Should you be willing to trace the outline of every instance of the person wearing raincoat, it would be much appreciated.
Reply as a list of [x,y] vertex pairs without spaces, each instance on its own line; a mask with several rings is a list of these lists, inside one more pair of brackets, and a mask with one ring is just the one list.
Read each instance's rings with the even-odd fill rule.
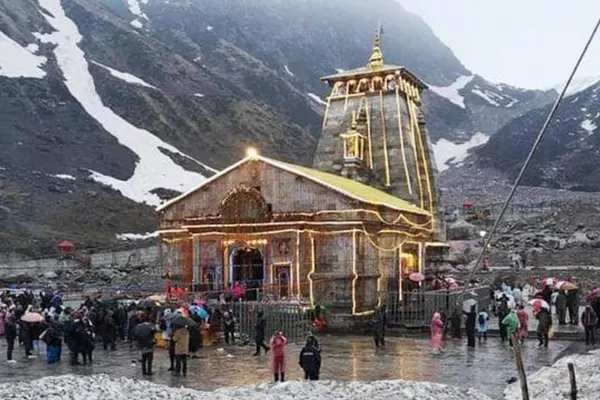
[[489,315],[485,309],[484,309],[478,313],[478,339],[480,345],[483,337],[485,342],[486,340],[487,342],[488,323],[489,319]]
[[287,339],[281,331],[277,331],[272,337],[270,341],[270,347],[272,351],[271,356],[271,363],[275,382],[285,382],[285,346],[287,343]]
[[539,342],[539,347],[548,347],[549,336],[549,332],[552,326],[552,319],[549,310],[543,307],[534,311],[538,320],[537,334]]
[[519,323],[519,327],[517,333],[517,337],[522,343],[527,336],[528,330],[528,321],[529,317],[523,305],[518,305],[516,313]]
[[435,353],[436,351],[442,352],[442,336],[444,324],[441,317],[440,313],[435,312],[431,320],[430,325],[430,338],[432,347]]
[[519,327],[519,321],[516,313],[514,309],[511,309],[509,313],[504,318],[501,323],[506,328],[506,334],[508,338],[509,344],[512,348],[513,344],[513,335],[515,335]]

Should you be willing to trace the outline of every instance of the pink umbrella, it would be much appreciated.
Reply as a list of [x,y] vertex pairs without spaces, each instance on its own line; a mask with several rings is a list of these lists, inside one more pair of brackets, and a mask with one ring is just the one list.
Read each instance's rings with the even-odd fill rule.
[[585,296],[587,300],[597,297],[600,295],[600,287],[597,287],[588,292],[586,296]]
[[567,281],[560,281],[556,283],[555,287],[560,290],[571,290],[578,289],[578,286],[571,282]]
[[44,317],[40,314],[35,312],[28,312],[21,317],[22,322],[35,323],[42,322],[44,321]]
[[422,274],[418,272],[414,272],[409,275],[409,280],[413,281],[414,282],[422,282],[425,278],[426,277]]
[[528,302],[535,309],[545,308],[549,310],[550,308],[549,304],[545,301],[541,299],[534,299]]
[[555,278],[549,277],[542,280],[542,286],[554,286],[556,282]]

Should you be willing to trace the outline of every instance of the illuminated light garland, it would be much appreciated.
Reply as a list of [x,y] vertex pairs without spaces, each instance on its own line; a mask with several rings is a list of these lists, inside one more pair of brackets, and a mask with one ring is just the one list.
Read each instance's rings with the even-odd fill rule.
[[182,225],[183,229],[214,228],[225,228],[229,227],[233,228],[242,227],[273,226],[284,225],[300,225],[304,224],[309,225],[352,225],[363,224],[363,221],[283,221],[281,222],[250,223],[217,224],[186,225]]
[[397,85],[395,94],[397,106],[397,116],[398,122],[399,134],[401,149],[403,164],[405,173],[408,192],[412,195],[412,187],[410,179],[410,175],[406,158],[405,150],[403,133],[402,124],[402,119],[400,103],[399,89],[399,85]]
[[295,255],[296,261],[295,259],[296,267],[296,279],[297,289],[298,299],[302,298],[301,297],[300,288],[300,237],[300,231],[296,231],[296,244]]
[[[431,164],[429,159],[426,155],[425,150],[423,145],[423,141],[422,134],[418,125],[418,121],[416,121],[415,124],[419,141],[421,154],[425,168],[426,179],[429,198],[429,207],[432,217],[432,227],[435,231],[435,215],[433,207],[434,197],[433,199],[432,192],[431,183],[429,173],[429,169]],[[417,109],[417,107],[413,102],[412,107]]]
[[356,263],[356,231],[352,229],[352,272],[353,276],[351,285],[352,307],[352,314],[356,316],[356,282],[358,279],[358,275],[356,269],[357,268]]
[[398,249],[398,266],[399,274],[398,278],[399,288],[399,301],[402,301],[403,297],[403,293],[402,284],[403,280],[402,259],[402,255],[403,253],[402,248],[402,244],[401,244]]
[[382,131],[383,147],[384,152],[385,172],[385,185],[389,187],[391,185],[390,178],[389,162],[387,144],[387,137],[385,125],[384,103],[383,98],[383,91],[379,91],[380,103],[380,114]]
[[[374,246],[380,250],[385,251],[395,251],[396,247],[392,249],[386,249],[381,247],[374,243],[370,237],[372,235],[365,230],[366,229],[356,230],[358,229],[337,231],[324,232],[312,230],[285,229],[279,230],[260,232],[245,233],[241,234],[240,233],[222,232],[216,231],[200,233],[195,233],[191,235],[192,237],[213,236],[226,236],[230,235],[247,236],[274,235],[284,233],[301,233],[305,232],[317,235],[335,235],[349,233],[356,231],[363,232],[369,239]],[[412,234],[408,232],[391,230],[382,230],[375,233],[375,235],[380,234],[396,234],[400,236],[416,238],[420,237],[424,239],[430,237],[421,233],[417,234]],[[182,238],[172,239],[162,238],[163,242],[170,244],[176,244],[189,239],[190,238]],[[420,242],[410,242],[417,244]]]
[[[423,189],[421,180],[421,176],[419,166],[419,159],[417,145],[415,137],[415,133],[414,126],[416,122],[414,118],[410,101],[410,96],[407,90],[406,96],[407,108],[409,115],[409,119],[410,133],[413,150],[415,161],[415,167],[417,174],[417,181],[419,189],[420,201],[420,208],[424,208],[423,205]],[[410,87],[410,85],[407,86]]]
[[315,256],[315,245],[314,238],[311,233],[310,235],[311,255],[311,269],[309,273],[307,274],[307,278],[309,282],[309,297],[311,305],[311,307],[314,307],[314,286],[313,288],[314,283],[312,279],[312,276],[315,272],[316,263]]
[[418,267],[419,273],[423,274],[424,272],[424,250],[423,245],[422,243],[418,243],[418,253],[419,251],[418,258]]
[[368,98],[365,96],[360,100],[358,113],[357,114],[359,117],[364,105],[365,109],[366,109],[365,113],[367,116],[367,134],[369,153],[368,165],[370,169],[373,169],[373,154],[371,134],[370,125],[370,119],[368,115]]
[[[380,212],[374,210],[362,209],[349,209],[345,210],[323,210],[310,213],[301,212],[285,213],[291,216],[299,216],[312,217],[324,214],[335,214],[358,213],[374,214],[381,222],[387,225],[395,225],[402,220],[411,227],[415,227],[421,229],[432,223],[431,219],[422,224],[418,224],[410,220],[401,212],[398,217],[392,221],[389,221],[382,217]],[[199,221],[216,218],[214,217],[197,217],[193,218],[187,218],[186,221]],[[428,211],[424,210],[427,216],[432,217],[432,214]],[[224,224],[217,224],[214,226],[224,226]],[[278,223],[272,222],[269,224],[276,224]],[[429,231],[434,232],[431,228]],[[278,215],[276,212],[274,215]],[[294,221],[298,223],[300,221]],[[201,226],[207,226],[206,224]],[[158,232],[161,233],[160,229]]]

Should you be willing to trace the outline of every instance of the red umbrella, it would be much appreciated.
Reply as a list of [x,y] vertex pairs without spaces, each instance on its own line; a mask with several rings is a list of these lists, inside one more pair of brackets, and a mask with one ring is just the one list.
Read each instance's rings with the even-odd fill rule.
[[426,277],[422,274],[418,272],[414,272],[409,275],[409,280],[413,281],[414,282],[422,282],[425,278]]
[[545,301],[541,299],[536,299],[529,301],[529,303],[535,309],[545,308],[549,310],[550,308],[549,304]]

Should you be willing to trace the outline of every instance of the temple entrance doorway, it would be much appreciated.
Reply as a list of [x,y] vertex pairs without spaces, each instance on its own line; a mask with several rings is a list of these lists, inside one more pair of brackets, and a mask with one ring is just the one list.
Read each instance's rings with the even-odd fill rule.
[[259,292],[262,287],[264,278],[264,258],[259,250],[246,247],[242,247],[234,251],[232,258],[232,269],[231,278],[232,282],[239,282],[246,288],[244,299],[253,301],[258,300],[258,296]]

